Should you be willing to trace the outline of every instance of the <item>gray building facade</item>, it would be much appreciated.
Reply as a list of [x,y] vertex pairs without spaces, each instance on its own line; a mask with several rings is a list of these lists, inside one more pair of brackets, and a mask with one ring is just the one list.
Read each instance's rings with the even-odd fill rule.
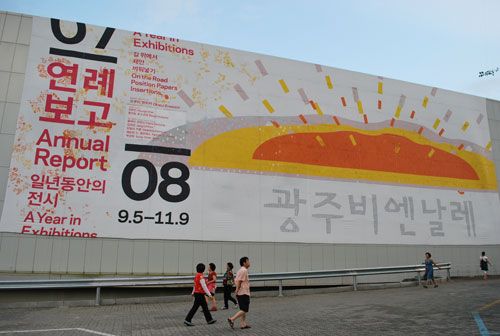
[[[452,276],[471,276],[480,274],[479,265],[480,252],[485,250],[495,264],[500,260],[500,245],[473,246],[378,245],[281,243],[197,241],[153,240],[136,240],[103,238],[89,239],[35,236],[0,232],[0,272],[9,273],[94,274],[103,275],[132,274],[136,275],[143,274],[191,274],[198,262],[215,262],[221,270],[226,261],[237,262],[241,256],[249,256],[252,261],[252,272],[276,272],[317,270],[416,264],[422,262],[425,251],[430,251],[437,261],[452,262]],[[0,213],[3,208],[16,127],[23,87],[32,26],[32,17],[0,11]],[[493,145],[493,154],[498,180],[500,176],[500,102],[487,100],[488,119]],[[490,273],[500,274],[499,268],[493,267]]]

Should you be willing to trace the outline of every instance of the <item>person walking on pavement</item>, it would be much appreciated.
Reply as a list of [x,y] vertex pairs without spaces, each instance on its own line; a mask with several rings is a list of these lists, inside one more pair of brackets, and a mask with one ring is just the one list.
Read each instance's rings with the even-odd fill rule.
[[[210,263],[209,266],[209,271],[207,279],[207,287],[211,295],[211,299],[212,303],[210,310],[211,311],[217,311],[217,306],[216,302],[215,293],[217,287],[216,283],[217,279],[217,273],[215,272],[216,266],[214,263]],[[207,297],[207,305],[208,303],[209,297]]]
[[248,273],[248,269],[250,266],[250,261],[248,257],[241,257],[240,260],[240,265],[241,267],[237,274],[235,279],[236,289],[235,291],[239,307],[239,311],[232,317],[228,318],[228,322],[231,328],[234,329],[234,323],[237,319],[241,319],[240,322],[240,329],[246,329],[250,328],[246,321],[246,315],[249,311],[250,299],[250,286]]
[[488,279],[488,275],[489,265],[493,266],[492,264],[486,255],[484,251],[482,253],[481,251],[480,263],[480,267],[483,272],[483,279],[486,280]]
[[232,290],[234,283],[234,276],[233,271],[234,265],[230,262],[228,262],[226,271],[223,276],[224,296],[224,306],[221,308],[224,310],[229,308],[228,303],[228,301],[231,301],[237,308],[237,302],[232,296]]
[[439,269],[440,269],[438,265],[435,263],[433,259],[431,259],[431,255],[428,251],[425,254],[425,262],[424,260],[425,268],[424,279],[426,280],[425,284],[423,286],[424,288],[428,288],[428,286],[431,282],[434,286],[434,288],[438,287],[438,286],[434,279],[433,272],[433,267],[435,266]]
[[187,315],[184,321],[184,325],[189,326],[194,326],[192,319],[195,314],[200,306],[201,306],[206,320],[208,324],[212,324],[216,322],[216,320],[212,318],[207,303],[205,299],[205,295],[211,298],[211,294],[208,289],[205,280],[203,276],[203,272],[205,271],[205,266],[203,263],[199,263],[196,267],[197,273],[194,279],[194,285],[192,294],[194,297],[194,301],[193,305],[191,309]]

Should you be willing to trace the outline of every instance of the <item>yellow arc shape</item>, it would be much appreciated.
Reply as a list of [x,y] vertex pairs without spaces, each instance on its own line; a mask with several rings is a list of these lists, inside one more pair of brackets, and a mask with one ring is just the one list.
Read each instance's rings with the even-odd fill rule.
[[[305,177],[319,177],[373,181],[391,184],[415,185],[474,190],[497,190],[497,184],[494,163],[483,155],[467,151],[458,151],[456,146],[444,143],[436,143],[418,134],[417,132],[394,128],[386,128],[379,130],[364,130],[345,125],[284,125],[281,127],[265,126],[244,128],[222,133],[205,141],[192,151],[189,164],[194,167],[201,167],[227,169],[239,169],[262,172],[303,175]],[[478,175],[478,180],[415,175],[411,174],[322,166],[299,163],[262,160],[253,159],[253,154],[258,147],[268,140],[285,134],[302,133],[328,133],[337,131],[347,131],[370,135],[392,134],[402,136],[420,145],[425,145],[448,152],[452,152],[470,165]]]

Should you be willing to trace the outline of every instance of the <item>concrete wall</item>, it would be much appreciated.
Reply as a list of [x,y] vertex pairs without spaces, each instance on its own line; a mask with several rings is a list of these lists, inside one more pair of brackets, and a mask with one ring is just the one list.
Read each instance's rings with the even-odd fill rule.
[[[88,239],[30,236],[0,232],[0,272],[56,273],[65,274],[181,274],[192,273],[197,262],[215,262],[218,266],[232,260],[236,264],[241,256],[248,255],[253,261],[252,272],[279,272],[290,271],[415,264],[422,262],[424,252],[430,250],[437,260],[453,263],[453,275],[467,276],[479,274],[479,251],[486,250],[493,260],[500,262],[500,246],[436,246],[390,245],[309,244],[291,243],[253,243],[110,239],[104,238]],[[24,80],[24,75],[31,32],[31,17],[0,12],[0,213],[3,207],[13,142]],[[500,177],[500,102],[488,101],[488,116],[492,134],[494,155],[497,168],[497,178]],[[500,274],[494,267],[492,273]]]

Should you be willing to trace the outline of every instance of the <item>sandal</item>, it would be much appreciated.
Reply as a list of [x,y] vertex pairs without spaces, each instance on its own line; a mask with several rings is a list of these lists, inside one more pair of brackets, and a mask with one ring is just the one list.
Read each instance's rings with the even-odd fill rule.
[[229,317],[227,320],[232,330],[233,328],[234,330],[234,323]]
[[247,325],[243,327],[240,327],[240,329],[248,329],[252,327],[249,325]]

